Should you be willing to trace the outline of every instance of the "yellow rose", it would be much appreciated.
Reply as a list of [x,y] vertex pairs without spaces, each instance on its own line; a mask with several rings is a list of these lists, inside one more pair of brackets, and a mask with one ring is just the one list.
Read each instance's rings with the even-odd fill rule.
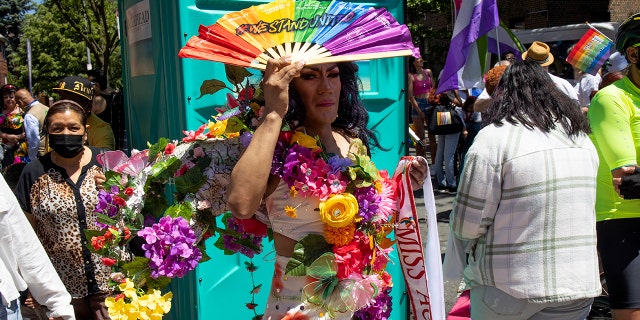
[[315,150],[320,148],[317,144],[317,143],[316,139],[302,132],[298,131],[296,131],[293,135],[291,139],[291,143],[296,143],[302,146],[306,147],[310,149]]
[[344,227],[353,222],[358,212],[358,203],[356,198],[352,194],[346,193],[335,195],[330,197],[325,201],[320,203],[319,207],[320,211],[320,215],[323,222],[331,227],[338,228]]
[[208,128],[209,130],[211,135],[217,136],[221,136],[225,132],[227,125],[227,120],[222,120],[224,121],[210,122],[209,121]]

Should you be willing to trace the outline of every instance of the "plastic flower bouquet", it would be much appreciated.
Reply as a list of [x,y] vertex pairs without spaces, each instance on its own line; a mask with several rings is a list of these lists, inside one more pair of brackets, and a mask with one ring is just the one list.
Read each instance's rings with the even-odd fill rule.
[[[246,146],[255,127],[260,113],[259,93],[247,80],[252,75],[242,68],[227,66],[227,77],[234,87],[229,89],[222,81],[206,80],[201,89],[202,94],[211,94],[226,88],[237,95],[227,94],[228,107],[218,110],[218,115],[194,131],[185,131],[181,141],[173,141],[163,138],[142,152],[134,151],[129,159],[122,151],[108,152],[97,156],[105,171],[106,181],[98,194],[99,202],[96,209],[101,231],[87,231],[86,236],[89,241],[89,249],[103,256],[103,263],[112,268],[111,280],[115,295],[106,301],[112,319],[159,319],[170,310],[172,293],[160,294],[173,278],[181,278],[202,262],[209,260],[203,241],[216,234],[219,238],[215,245],[228,254],[242,253],[250,257],[261,251],[262,238],[267,235],[266,226],[252,219],[240,221],[230,216],[226,206],[226,190],[229,184],[231,171]],[[222,226],[216,225],[216,217],[226,213]],[[167,199],[167,186],[172,186],[172,199]]]

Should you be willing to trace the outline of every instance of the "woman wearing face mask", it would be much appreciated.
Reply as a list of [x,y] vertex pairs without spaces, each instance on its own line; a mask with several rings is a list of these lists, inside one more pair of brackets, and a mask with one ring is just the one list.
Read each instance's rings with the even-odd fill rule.
[[99,229],[96,225],[97,217],[94,210],[98,202],[96,176],[102,176],[102,170],[95,158],[99,149],[85,145],[87,137],[86,116],[79,104],[69,100],[61,100],[52,105],[45,118],[44,123],[48,144],[51,151],[26,166],[15,189],[16,194],[22,208],[28,217],[67,290],[71,295],[77,319],[110,319],[104,301],[107,295],[110,269],[102,263],[100,256],[90,252],[87,247],[87,241],[84,235],[86,229]]

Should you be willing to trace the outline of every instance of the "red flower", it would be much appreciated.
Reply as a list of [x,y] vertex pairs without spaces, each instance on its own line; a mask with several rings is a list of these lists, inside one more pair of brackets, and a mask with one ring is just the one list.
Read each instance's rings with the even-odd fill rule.
[[333,252],[336,258],[336,263],[338,268],[337,273],[338,279],[346,279],[350,274],[355,273],[360,274],[364,268],[364,264],[362,261],[362,254],[360,250],[356,244],[353,242],[348,245],[338,247],[334,247]]
[[210,229],[207,229],[205,233],[204,233],[202,237],[204,241],[205,240],[209,238],[214,235]]
[[287,143],[289,143],[290,142],[293,135],[294,134],[290,131],[281,131],[278,138],[279,141],[283,141]]
[[120,196],[115,195],[113,198],[114,202],[120,207],[122,207],[126,206],[126,201],[122,198]]
[[129,196],[133,195],[134,191],[134,189],[130,187],[128,187],[124,190],[124,194],[128,196]]
[[102,259],[102,263],[109,267],[113,266],[117,261],[114,259],[109,258],[107,257],[103,257]]
[[164,150],[164,154],[167,155],[171,155],[174,151],[176,147],[175,144],[171,143],[168,143],[165,148]]
[[114,297],[115,301],[117,301],[121,299],[124,299],[125,297],[126,296],[122,293],[120,294],[119,294]]
[[249,218],[251,219],[237,219],[237,222],[241,225],[242,225],[244,232],[249,233],[255,236],[259,237],[263,237],[267,235],[267,227],[265,224],[254,218]]
[[258,305],[254,303],[246,303],[246,307],[251,310],[254,310]]
[[124,240],[128,240],[131,236],[131,232],[129,228],[125,226],[124,229]]
[[94,250],[98,251],[104,247],[105,237],[103,236],[95,236],[91,238],[91,244],[94,249]]

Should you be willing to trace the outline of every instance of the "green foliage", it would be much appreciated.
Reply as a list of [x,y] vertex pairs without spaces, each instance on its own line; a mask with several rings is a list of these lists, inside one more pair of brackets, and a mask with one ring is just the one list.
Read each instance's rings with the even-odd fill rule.
[[80,74],[86,67],[86,55],[83,44],[74,38],[73,30],[65,23],[61,21],[50,8],[44,5],[40,5],[35,13],[26,17],[21,40],[17,50],[10,54],[9,58],[14,66],[13,74],[16,84],[20,87],[28,87],[28,68],[26,60],[27,55],[26,46],[26,39],[30,39],[32,51],[32,77],[34,92],[51,93],[50,89],[63,77],[70,74]]
[[327,243],[322,235],[312,234],[306,236],[295,245],[293,254],[286,267],[285,274],[292,276],[304,276],[307,274],[306,269],[310,265],[326,252],[331,252],[332,248],[331,244]]
[[108,75],[113,88],[121,85],[122,69],[119,55],[120,47],[116,29],[115,10],[117,5],[117,1],[85,0],[45,0],[42,4],[38,5],[33,12],[25,16],[19,43],[14,51],[9,54],[8,59],[13,67],[10,73],[14,83],[20,87],[28,87],[28,73],[26,39],[30,39],[32,50],[32,81],[34,93],[52,94],[51,90],[61,78],[70,75],[86,76],[87,62],[87,46],[91,52],[92,69],[103,69]]
[[[154,279],[150,276],[149,259],[142,257],[135,257],[133,261],[122,265],[123,269],[127,271],[129,275],[134,275],[132,280],[136,285],[136,287],[143,287],[147,286],[150,288],[164,288],[170,284],[172,278],[161,276],[156,279]],[[140,283],[146,280],[146,283]]]
[[[0,35],[4,37],[9,42],[6,48],[7,55],[15,51],[19,46],[22,35],[22,24],[28,11],[33,10],[33,2],[30,0],[4,0],[0,2]],[[12,74],[14,64],[10,63],[9,68],[10,74]],[[9,82],[14,82],[11,77]]]
[[207,94],[213,94],[223,89],[227,88],[224,82],[221,81],[216,79],[211,79],[213,80],[204,80],[200,88],[200,95],[196,100],[201,98],[202,97]]
[[411,32],[414,43],[422,52],[425,63],[425,68],[431,68],[434,75],[437,75],[444,65],[449,47],[453,27],[452,14],[452,1],[448,0],[407,0],[407,16],[406,23]]

